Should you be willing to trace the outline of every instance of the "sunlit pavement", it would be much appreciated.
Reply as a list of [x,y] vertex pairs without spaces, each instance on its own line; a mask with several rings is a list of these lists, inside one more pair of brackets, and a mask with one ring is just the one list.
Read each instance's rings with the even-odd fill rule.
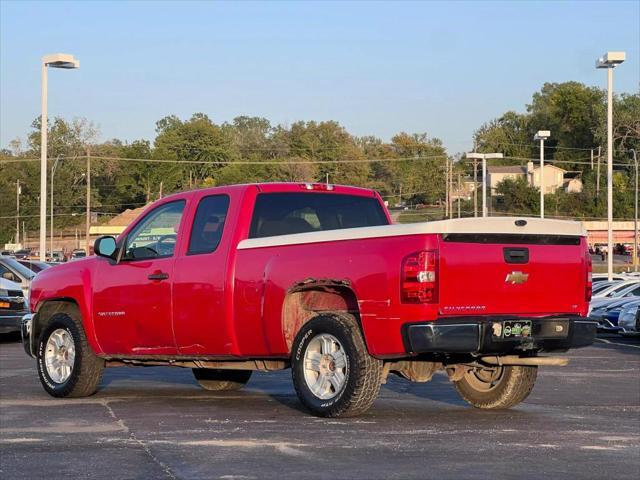
[[354,419],[319,419],[302,412],[291,384],[289,371],[255,375],[244,390],[224,395],[199,389],[187,368],[114,368],[106,371],[100,391],[90,398],[71,400],[52,399],[40,388],[34,361],[26,356],[16,338],[3,338],[0,348],[0,477],[8,479],[115,478],[197,478],[250,479],[255,478],[336,479],[427,478],[450,479],[551,478],[640,479],[640,341],[611,335],[589,348],[570,352],[570,366],[541,369],[535,389],[526,402],[509,411],[480,411],[463,404],[444,375],[437,375],[431,383],[413,384],[394,376],[382,389],[380,397],[368,414]]

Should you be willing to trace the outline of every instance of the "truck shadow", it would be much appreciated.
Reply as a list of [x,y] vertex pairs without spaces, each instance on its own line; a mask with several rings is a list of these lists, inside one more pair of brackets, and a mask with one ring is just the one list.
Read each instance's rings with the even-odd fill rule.
[[381,394],[386,390],[403,395],[408,395],[422,399],[440,403],[443,403],[455,406],[468,406],[466,402],[460,398],[446,375],[435,374],[430,382],[420,383],[415,383],[395,375],[390,375],[385,385],[383,385]]

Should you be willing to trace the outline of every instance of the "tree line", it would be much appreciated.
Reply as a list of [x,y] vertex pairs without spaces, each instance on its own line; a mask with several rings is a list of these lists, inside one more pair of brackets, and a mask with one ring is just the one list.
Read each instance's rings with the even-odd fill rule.
[[[184,120],[172,115],[156,121],[156,135],[153,141],[143,139],[127,142],[116,139],[98,142],[98,129],[88,120],[55,118],[48,123],[49,176],[54,171],[54,211],[56,228],[82,223],[84,214],[86,179],[86,156],[91,155],[91,209],[103,219],[129,208],[136,208],[169,193],[187,189],[226,184],[269,181],[324,182],[355,185],[377,189],[390,203],[441,204],[446,196],[446,161],[454,161],[454,178],[472,176],[472,165],[462,157],[449,154],[440,140],[423,133],[397,133],[388,142],[374,136],[354,136],[336,121],[301,121],[288,125],[273,125],[265,118],[241,116],[230,122],[217,123],[204,113],[196,113]],[[581,194],[569,194],[559,191],[546,199],[549,214],[588,217],[603,216],[606,209],[604,190],[606,168],[600,168],[602,192],[596,196],[597,167],[590,162],[591,148],[606,147],[606,96],[602,90],[574,82],[546,84],[532,98],[524,113],[509,112],[481,126],[474,134],[475,149],[480,152],[501,151],[507,158],[498,162],[511,165],[523,164],[539,155],[533,135],[539,129],[551,130],[551,139],[547,140],[545,157],[564,169],[582,171],[584,189]],[[27,232],[38,229],[39,162],[40,148],[40,121],[38,117],[25,141],[16,140],[0,153],[0,244],[11,240],[15,235],[16,181],[21,183],[20,212]],[[640,147],[640,94],[616,96],[614,110],[615,159],[618,165],[614,179],[616,200],[614,216],[631,217],[633,190],[629,149]],[[507,180],[499,189],[502,199],[493,206],[496,212],[536,214],[538,197],[534,188]],[[471,203],[466,201],[461,210],[469,212]],[[605,148],[600,148],[600,159],[606,158]]]

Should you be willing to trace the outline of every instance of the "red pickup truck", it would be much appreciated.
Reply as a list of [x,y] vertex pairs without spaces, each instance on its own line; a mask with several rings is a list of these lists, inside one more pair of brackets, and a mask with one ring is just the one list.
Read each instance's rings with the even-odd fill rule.
[[367,189],[323,184],[278,183],[228,186],[174,194],[153,204],[117,238],[101,237],[95,243],[95,256],[42,271],[31,283],[30,314],[22,322],[24,349],[37,359],[37,368],[44,390],[56,397],[86,396],[95,393],[105,366],[134,365],[167,365],[191,368],[201,386],[212,391],[241,388],[254,372],[291,368],[295,389],[302,403],[314,414],[323,416],[356,415],[369,409],[390,372],[418,382],[428,381],[437,370],[445,370],[461,397],[478,408],[506,408],[521,402],[532,390],[539,365],[564,365],[567,359],[538,355],[592,344],[597,324],[586,319],[591,292],[591,266],[584,232],[579,223],[531,218],[472,218],[394,226],[378,193]]

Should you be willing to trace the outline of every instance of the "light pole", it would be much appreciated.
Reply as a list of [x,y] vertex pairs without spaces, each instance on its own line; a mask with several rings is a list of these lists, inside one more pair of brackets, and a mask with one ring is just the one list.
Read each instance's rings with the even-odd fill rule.
[[503,153],[484,153],[470,152],[465,155],[469,159],[478,159],[482,160],[482,183],[483,181],[482,190],[482,217],[487,217],[487,170],[486,159],[499,159],[503,158]]
[[596,68],[606,68],[608,75],[607,108],[607,197],[608,229],[607,264],[608,280],[612,282],[613,270],[613,234],[612,230],[613,214],[612,176],[613,172],[613,127],[612,123],[613,105],[613,69],[618,65],[624,62],[626,58],[625,52],[608,52],[596,61]]
[[72,55],[66,54],[58,53],[44,56],[41,63],[42,71],[42,102],[41,125],[41,159],[40,212],[40,237],[39,246],[40,250],[39,257],[41,261],[45,261],[46,257],[46,213],[47,191],[47,135],[48,131],[47,110],[47,67],[55,68],[72,69],[79,68],[80,64]]
[[540,218],[544,218],[544,197],[545,193],[544,164],[544,143],[546,139],[550,137],[550,131],[546,130],[540,130],[534,135],[534,140],[540,140]]
[[630,149],[633,155],[635,168],[635,192],[634,215],[634,228],[633,261],[634,271],[637,272],[638,270],[638,165],[637,154],[635,149]]

